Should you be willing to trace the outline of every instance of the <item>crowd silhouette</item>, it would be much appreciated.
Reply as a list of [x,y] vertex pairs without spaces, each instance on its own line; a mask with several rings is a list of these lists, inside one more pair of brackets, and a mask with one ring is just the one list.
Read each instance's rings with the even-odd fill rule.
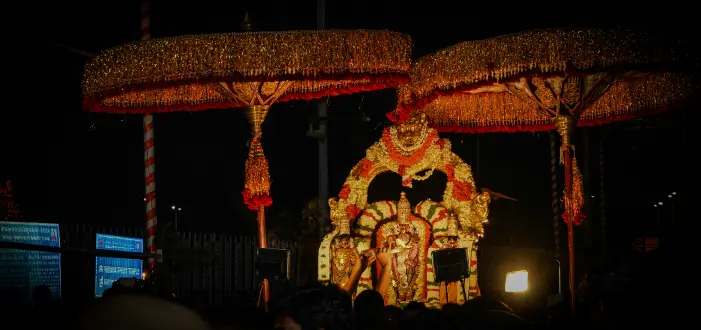
[[206,293],[198,293],[184,300],[169,293],[157,294],[143,288],[124,288],[117,285],[105,291],[104,296],[83,306],[68,306],[52,299],[51,289],[43,285],[33,290],[30,304],[21,304],[19,297],[8,292],[0,293],[2,299],[3,329],[26,329],[32,327],[44,327],[91,330],[220,329],[341,330],[484,329],[618,329],[645,328],[654,324],[671,326],[685,324],[693,314],[688,311],[693,304],[681,303],[675,298],[687,281],[676,271],[663,271],[673,258],[665,258],[654,252],[605,265],[587,272],[579,286],[576,317],[570,314],[567,298],[559,305],[550,307],[545,318],[533,318],[513,310],[496,294],[477,297],[462,305],[447,304],[438,309],[428,308],[420,302],[412,302],[402,308],[395,306],[386,306],[381,294],[373,290],[366,290],[353,297],[337,286],[316,284],[303,287],[278,289],[267,307],[267,312],[257,306],[254,298],[232,297],[219,306],[207,306]]

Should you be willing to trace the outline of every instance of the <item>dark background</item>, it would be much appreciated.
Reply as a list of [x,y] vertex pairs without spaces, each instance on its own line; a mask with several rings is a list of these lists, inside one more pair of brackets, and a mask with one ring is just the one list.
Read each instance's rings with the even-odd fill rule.
[[[26,219],[47,222],[87,222],[106,225],[140,226],[144,225],[142,116],[89,114],[82,111],[80,85],[85,57],[55,45],[60,44],[92,53],[139,38],[139,1],[76,1],[40,4],[36,7],[7,10],[4,99],[7,103],[0,112],[0,132],[4,140],[0,161],[0,176],[12,179]],[[627,238],[655,233],[657,214],[652,204],[677,191],[676,219],[682,217],[689,179],[687,131],[692,122],[687,114],[690,108],[636,121],[578,130],[577,154],[587,178],[592,240],[596,241],[600,199],[599,174],[599,139],[605,138],[605,199],[609,237],[614,244],[627,244]],[[222,231],[252,235],[255,228],[255,215],[244,208],[241,194],[249,128],[240,109],[156,115],[157,180],[159,223],[172,219],[171,205],[182,207],[181,224],[197,231]],[[359,1],[345,2],[328,0],[327,5],[327,28],[354,29],[390,29],[412,35],[417,57],[464,40],[479,39],[536,28],[581,26],[598,27],[621,25],[683,31],[691,31],[692,21],[655,9],[643,14],[621,4],[619,10],[588,3],[591,12],[609,16],[588,16],[585,9],[572,10],[541,5],[520,8],[491,4],[485,9],[455,2]],[[498,244],[551,248],[553,243],[551,198],[550,143],[548,132],[536,134],[443,135],[452,140],[454,151],[472,165],[478,185],[517,198],[519,202],[493,201],[486,240]],[[265,123],[263,144],[271,166],[274,204],[268,215],[272,231],[287,232],[298,225],[302,205],[317,194],[317,142],[304,135],[317,106],[312,102],[289,102],[274,105]],[[153,1],[151,26],[152,38],[201,33],[236,32],[247,8],[258,30],[315,29],[316,1]],[[397,104],[394,90],[325,99],[329,106],[330,192],[335,196],[352,166],[362,158],[365,149],[378,139],[387,121],[383,115]],[[399,176],[382,175],[371,187],[371,200],[397,199],[401,190]],[[416,186],[409,194],[413,203],[425,198],[440,200],[446,177],[439,176]],[[668,202],[660,215],[664,223],[672,220]],[[561,13],[578,13],[584,16],[565,16]]]

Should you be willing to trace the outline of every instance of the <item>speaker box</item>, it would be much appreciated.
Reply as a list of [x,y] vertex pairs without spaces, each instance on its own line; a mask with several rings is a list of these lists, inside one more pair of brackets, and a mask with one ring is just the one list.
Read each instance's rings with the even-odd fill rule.
[[257,274],[261,277],[266,279],[283,280],[289,280],[290,276],[290,251],[286,249],[262,248],[258,248],[255,262]]
[[450,249],[445,249],[432,252],[433,266],[435,277],[435,282],[454,282],[459,281],[463,278],[469,278],[468,250],[464,248],[452,248]]

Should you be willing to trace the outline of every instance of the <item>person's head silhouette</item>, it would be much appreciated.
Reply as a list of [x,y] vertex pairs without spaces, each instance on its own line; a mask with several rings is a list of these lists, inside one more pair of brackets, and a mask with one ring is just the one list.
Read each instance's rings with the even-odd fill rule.
[[40,285],[40,286],[35,287],[32,292],[32,300],[35,305],[42,305],[51,302],[52,298],[52,292],[50,288],[48,286],[44,285]]

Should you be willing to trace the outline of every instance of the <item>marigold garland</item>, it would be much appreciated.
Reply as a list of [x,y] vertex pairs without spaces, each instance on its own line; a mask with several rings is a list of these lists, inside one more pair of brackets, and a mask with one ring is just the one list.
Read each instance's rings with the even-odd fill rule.
[[472,187],[468,182],[453,181],[453,195],[457,200],[462,201],[468,201],[471,199],[472,193]]
[[347,199],[350,194],[351,190],[350,185],[346,184],[345,184],[339,193],[339,198],[342,199]]
[[368,177],[373,169],[374,164],[369,160],[365,159],[363,159],[361,163],[361,171],[359,174],[360,177]]

